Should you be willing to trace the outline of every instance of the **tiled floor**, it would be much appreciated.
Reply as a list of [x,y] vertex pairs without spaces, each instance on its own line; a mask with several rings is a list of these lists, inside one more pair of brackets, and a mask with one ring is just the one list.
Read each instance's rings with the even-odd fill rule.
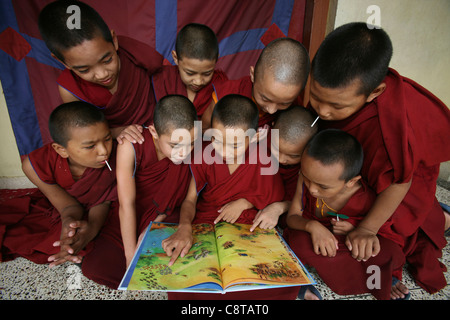
[[[80,268],[74,265],[66,264],[50,269],[45,265],[38,265],[22,258],[18,258],[13,261],[0,263],[0,300],[143,300],[147,299],[154,300],[167,300],[166,292],[140,292],[112,290],[87,279],[81,273]],[[412,300],[450,300],[450,285],[446,287],[438,293],[431,295],[418,287],[405,269],[404,274],[404,282],[410,288]],[[373,300],[372,295],[340,296],[332,292],[321,280],[313,270],[310,270],[319,285],[316,286],[326,300]],[[450,204],[450,195],[448,189],[438,186],[437,194],[438,200]],[[450,264],[450,247],[448,243],[443,252],[442,262],[449,268]],[[447,283],[450,283],[450,273],[448,270],[446,274]],[[0,182],[0,188],[6,188]],[[27,187],[26,181],[22,183]]]

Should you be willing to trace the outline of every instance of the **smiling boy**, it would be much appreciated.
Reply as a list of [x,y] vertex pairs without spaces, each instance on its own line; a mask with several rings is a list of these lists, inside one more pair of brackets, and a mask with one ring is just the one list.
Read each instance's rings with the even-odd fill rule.
[[[142,125],[151,123],[155,101],[150,77],[162,64],[162,56],[152,48],[142,42],[123,36],[117,36],[115,32],[110,29],[98,13],[88,5],[79,1],[64,0],[51,3],[42,10],[39,17],[39,27],[41,34],[53,57],[63,63],[66,68],[58,78],[59,89],[63,102],[81,100],[92,104],[103,110],[112,129],[113,137],[118,139],[120,144],[124,138],[132,142],[142,142]],[[71,16],[67,12],[67,8],[72,5],[77,6],[80,10],[80,28],[68,29],[67,20]]]
[[188,97],[195,107],[200,118],[212,101],[213,86],[228,79],[226,75],[222,70],[216,70],[216,65],[219,54],[218,42],[215,34],[208,26],[195,23],[190,23],[183,27],[178,34],[172,56],[176,66],[163,66],[160,72],[153,75],[153,83],[156,99],[159,100],[163,97],[170,94],[179,94]]

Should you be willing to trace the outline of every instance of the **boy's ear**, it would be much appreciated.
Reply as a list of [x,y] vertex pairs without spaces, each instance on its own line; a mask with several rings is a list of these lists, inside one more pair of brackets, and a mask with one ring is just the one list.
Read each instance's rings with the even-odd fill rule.
[[148,127],[151,134],[154,139],[158,139],[159,137],[159,136],[153,124]]
[[349,187],[349,188],[354,186],[356,182],[357,183],[361,178],[361,175],[358,175],[351,179],[346,183],[347,187]]
[[66,148],[61,145],[57,143],[52,143],[51,145],[56,152],[62,157],[64,158],[68,158],[69,156],[67,151]]
[[386,88],[386,83],[384,82],[382,82],[379,86],[372,91],[372,92],[368,97],[366,101],[366,103],[369,103],[374,100],[374,99],[382,94]]
[[114,46],[116,51],[118,50],[119,46],[118,39],[116,34],[114,30],[111,29],[110,31],[113,41]]
[[175,50],[173,50],[171,51],[172,57],[176,65],[178,65],[178,58]]
[[250,74],[251,82],[254,83],[254,66],[250,66]]

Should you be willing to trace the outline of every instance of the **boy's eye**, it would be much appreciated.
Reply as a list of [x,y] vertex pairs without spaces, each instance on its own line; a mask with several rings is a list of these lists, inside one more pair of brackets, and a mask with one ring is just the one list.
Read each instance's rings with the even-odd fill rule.
[[96,146],[94,145],[89,145],[91,146],[86,146],[85,149],[92,149]]
[[78,72],[83,74],[88,72],[90,70],[88,69],[81,69],[83,70],[78,70]]
[[108,64],[108,63],[112,62],[112,57],[111,57],[108,59],[103,61],[104,64]]

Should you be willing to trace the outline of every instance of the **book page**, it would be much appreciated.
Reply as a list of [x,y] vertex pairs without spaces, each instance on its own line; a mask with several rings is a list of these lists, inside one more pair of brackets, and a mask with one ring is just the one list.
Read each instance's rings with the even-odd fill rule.
[[307,276],[307,272],[301,264],[286,246],[284,241],[275,229],[266,230],[258,228],[250,232],[251,225],[239,224],[220,223],[215,226],[216,230],[216,238],[221,269],[224,287],[236,284],[250,282],[274,285],[303,285],[312,283],[311,278]]
[[191,287],[203,282],[211,282],[220,288],[221,282],[213,227],[207,224],[197,225],[193,225],[194,244],[187,255],[183,258],[179,257],[175,263],[170,267],[168,265],[170,259],[162,248],[161,244],[162,240],[166,239],[176,231],[177,225],[161,223],[152,223],[151,228],[143,240],[139,248],[140,252],[135,267],[133,274],[128,285],[127,290],[143,290],[174,291]]

